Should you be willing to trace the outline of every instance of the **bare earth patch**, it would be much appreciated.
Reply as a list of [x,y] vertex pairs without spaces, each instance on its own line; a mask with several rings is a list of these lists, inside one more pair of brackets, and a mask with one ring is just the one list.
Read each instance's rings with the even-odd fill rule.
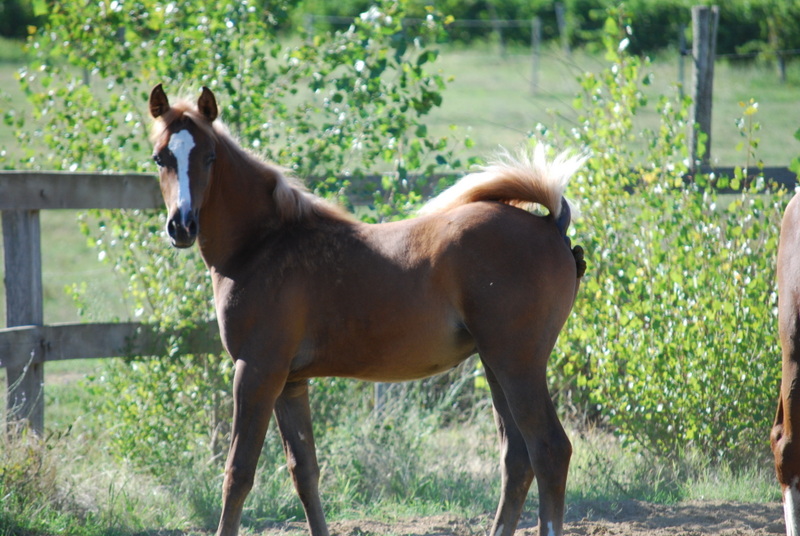
[[[778,503],[743,503],[698,501],[669,505],[658,505],[632,500],[613,503],[603,502],[586,502],[570,507],[566,517],[565,534],[576,536],[695,536],[706,535],[743,536],[784,535],[782,506]],[[393,521],[348,520],[330,523],[331,535],[336,536],[474,536],[487,534],[490,518],[464,519],[448,515],[431,517],[402,519]],[[261,532],[262,536],[307,534],[305,523],[293,522]],[[539,534],[533,518],[524,518],[515,534],[519,536],[535,536]]]

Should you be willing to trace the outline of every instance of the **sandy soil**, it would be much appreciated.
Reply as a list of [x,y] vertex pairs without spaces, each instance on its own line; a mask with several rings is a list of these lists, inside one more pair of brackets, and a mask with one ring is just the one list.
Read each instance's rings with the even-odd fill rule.
[[[689,536],[712,535],[736,536],[765,535],[784,535],[782,506],[778,503],[752,504],[721,502],[691,502],[674,505],[655,505],[632,500],[615,503],[589,502],[570,507],[566,517],[565,534],[577,536]],[[332,536],[476,536],[486,534],[490,522],[489,518],[461,519],[454,516],[443,515],[432,517],[386,521],[355,520],[332,522],[330,526]],[[271,528],[258,534],[266,536],[307,534],[305,524],[297,522]],[[517,536],[536,536],[538,532],[533,519],[524,518],[518,529]]]

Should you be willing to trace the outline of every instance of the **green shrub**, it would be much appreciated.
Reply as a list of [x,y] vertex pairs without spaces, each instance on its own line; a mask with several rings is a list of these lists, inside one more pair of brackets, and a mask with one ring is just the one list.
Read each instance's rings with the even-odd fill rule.
[[[667,458],[689,447],[735,463],[765,453],[778,379],[780,356],[775,333],[774,257],[785,194],[765,191],[759,181],[745,188],[742,169],[732,178],[696,176],[692,182],[684,180],[690,163],[685,136],[687,129],[687,100],[659,98],[655,107],[663,121],[658,132],[635,133],[634,118],[651,104],[641,87],[649,81],[643,73],[644,62],[628,55],[620,44],[627,37],[615,19],[606,20],[607,56],[612,64],[600,74],[581,77],[583,93],[576,105],[583,113],[578,126],[566,134],[592,152],[586,171],[572,182],[569,189],[581,202],[583,216],[574,229],[575,240],[585,246],[589,268],[574,310],[561,339],[551,372],[560,400],[579,414],[606,423],[629,444]],[[744,121],[747,159],[751,164],[756,124]],[[722,187],[732,187],[736,193],[723,195],[716,193]],[[750,105],[743,111],[751,119],[756,106]]]
[[[62,1],[53,4],[47,24],[32,39],[35,60],[22,73],[22,85],[35,108],[35,117],[6,116],[22,140],[40,138],[52,149],[45,155],[31,155],[18,166],[79,170],[151,171],[146,112],[150,87],[162,81],[172,95],[178,88],[208,85],[218,94],[223,118],[245,146],[289,168],[319,194],[347,201],[351,183],[340,176],[359,177],[378,171],[386,172],[380,183],[367,188],[374,201],[368,212],[376,219],[394,219],[420,201],[425,180],[410,176],[469,165],[454,155],[462,140],[429,136],[424,118],[441,103],[444,79],[428,71],[438,55],[434,45],[441,36],[442,18],[430,9],[426,24],[413,36],[404,31],[402,3],[387,1],[373,8],[345,31],[315,36],[291,48],[275,44],[276,28],[260,4],[240,1],[208,4],[143,0],[132,5],[97,3],[87,6]],[[90,383],[99,416],[108,422],[114,454],[146,469],[176,489],[193,490],[190,498],[204,521],[215,517],[210,488],[217,502],[219,486],[199,485],[218,477],[228,441],[231,361],[227,356],[186,354],[180,335],[169,341],[168,356],[112,362]],[[126,281],[137,319],[156,323],[169,334],[214,318],[209,278],[196,251],[173,252],[164,237],[164,215],[136,211],[94,212],[83,224],[89,238]],[[267,488],[275,491],[286,487],[283,455],[266,457]],[[314,383],[315,397],[342,400],[341,381],[320,379]],[[351,399],[370,400],[366,389],[346,392]],[[278,515],[274,509],[254,515]],[[296,513],[297,502],[285,507]],[[280,484],[268,475],[281,475]]]

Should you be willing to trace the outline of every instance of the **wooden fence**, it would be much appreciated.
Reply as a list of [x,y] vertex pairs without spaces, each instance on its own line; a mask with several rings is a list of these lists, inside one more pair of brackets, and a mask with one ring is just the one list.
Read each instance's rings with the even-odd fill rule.
[[[150,174],[97,174],[18,172],[0,172],[0,200],[5,258],[5,275],[7,328],[0,330],[0,367],[7,368],[7,411],[9,421],[26,420],[35,431],[41,433],[44,426],[44,362],[49,361],[82,358],[164,355],[169,337],[151,325],[139,323],[106,323],[43,325],[43,312],[40,211],[54,209],[156,209],[164,207],[157,181]],[[222,351],[215,322],[186,335],[189,348],[197,352]]]
[[[4,244],[7,329],[0,329],[0,368],[7,368],[7,409],[9,421],[26,420],[35,431],[42,433],[44,425],[44,362],[83,358],[100,358],[166,355],[170,334],[161,332],[154,326],[136,322],[43,325],[42,271],[39,215],[41,210],[62,209],[161,209],[163,204],[157,181],[153,176],[144,174],[81,174],[77,173],[0,171],[0,205]],[[197,353],[222,351],[215,321],[182,334],[189,350]],[[784,168],[766,168],[764,172],[770,183],[792,188],[797,184],[795,174]],[[716,174],[732,176],[733,168],[713,169]]]

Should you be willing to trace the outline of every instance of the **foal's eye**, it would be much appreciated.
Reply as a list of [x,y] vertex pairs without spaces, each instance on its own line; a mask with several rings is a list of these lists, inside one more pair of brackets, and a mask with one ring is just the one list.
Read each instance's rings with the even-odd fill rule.
[[154,161],[159,167],[163,167],[163,163],[161,158],[160,155],[156,154],[152,156]]
[[209,166],[213,164],[216,159],[216,157],[215,153],[210,153],[206,158],[206,165]]

